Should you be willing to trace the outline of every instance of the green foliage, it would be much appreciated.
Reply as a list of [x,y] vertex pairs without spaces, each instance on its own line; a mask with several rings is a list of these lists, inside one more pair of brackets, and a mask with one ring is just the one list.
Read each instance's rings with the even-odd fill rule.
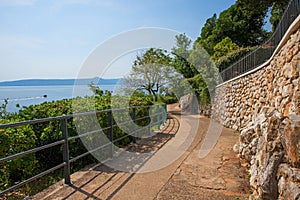
[[175,36],[176,42],[176,46],[172,48],[172,53],[177,56],[182,57],[180,58],[187,59],[189,56],[189,50],[191,46],[192,41],[184,34],[180,34]]
[[[175,56],[173,59],[173,66],[177,72],[183,75],[186,79],[174,81],[176,90],[176,91],[182,91],[179,93],[177,92],[178,97],[179,98],[184,95],[189,93],[194,92],[198,98],[199,103],[204,106],[210,104],[210,97],[209,93],[213,92],[213,88],[215,87],[217,79],[218,71],[212,61],[209,54],[207,52],[202,46],[200,42],[195,42],[192,49],[189,51],[190,41],[186,36],[182,34],[176,37],[176,46],[172,50]],[[202,34],[206,35],[210,34],[208,32],[213,30],[215,20],[216,16],[206,22],[211,26],[206,26],[206,33],[203,32]],[[189,85],[192,87],[193,91],[189,91]],[[211,91],[208,89],[211,88]]]
[[168,78],[172,72],[170,70],[173,68],[170,68],[171,64],[171,59],[165,50],[159,49],[151,48],[140,56],[137,57],[133,64],[131,73],[125,79],[125,85],[129,88],[137,88],[148,91],[149,95],[153,95],[156,102],[157,94],[161,88],[168,83]]
[[258,47],[248,47],[246,48],[241,48],[233,51],[224,56],[219,58],[216,62],[216,65],[220,72],[221,71],[225,69],[243,57]]
[[[180,79],[176,78],[172,79],[173,85],[173,90],[176,91],[176,94],[178,98],[192,92],[190,87],[191,86],[195,85],[189,81],[192,78],[198,74],[200,73],[190,61],[191,54],[193,53],[193,50],[190,50],[191,43],[191,39],[187,38],[185,34],[181,34],[177,36],[176,37],[176,43],[175,47],[172,48],[172,53],[174,56],[173,60],[172,65],[176,71],[177,72],[182,75],[185,79]],[[171,98],[170,101],[172,102],[176,100]]]
[[269,20],[272,25],[272,31],[274,31],[278,24],[286,7],[288,4],[289,0],[237,0],[240,2],[245,4],[249,9],[256,10],[262,10],[266,12],[270,9],[271,9],[270,18]]
[[[210,91],[212,93],[214,89],[217,84],[218,78],[218,71],[214,63],[210,57],[210,56],[202,46],[200,43],[196,43],[191,53],[189,58],[189,62],[196,68],[198,72],[202,77],[202,79],[196,79],[199,80],[203,80],[206,85]],[[193,87],[193,89],[198,89],[194,87]],[[201,85],[203,85],[202,82]]]
[[189,57],[191,52],[189,49],[191,45],[191,41],[185,34],[181,34],[176,36],[176,46],[172,48],[172,53],[174,56],[172,63],[172,65],[178,73],[182,74],[185,78],[190,78],[194,76],[198,73],[197,71],[191,64],[188,60]]
[[[31,127],[27,125],[28,126],[22,126],[14,128],[0,129],[0,146],[1,144],[0,153],[0,158],[6,157],[14,154],[34,148],[35,146],[36,137]],[[10,185],[14,184],[23,180],[29,177],[33,174],[37,161],[34,154],[32,154],[27,156],[16,158],[9,162],[5,162],[0,164],[0,189],[2,190],[6,188]],[[15,122],[22,121],[22,118],[17,118],[13,119],[2,119],[0,122],[2,124],[11,123]]]
[[165,96],[161,97],[163,103],[168,104],[170,104],[178,102],[178,100],[176,96]]
[[274,3],[271,10],[270,22],[272,25],[272,31],[276,31],[275,30],[277,26],[280,21],[283,14],[286,6],[288,2],[288,0],[284,0],[282,1],[274,2]]
[[[232,42],[241,47],[254,46],[259,44],[267,38],[267,32],[263,29],[264,21],[267,11],[267,7],[262,4],[258,4],[253,8],[253,4],[246,0],[239,0],[233,5],[229,8],[220,13],[218,19],[215,13],[212,17],[207,20],[204,26],[201,31],[200,37],[197,39],[196,43],[200,43],[206,50],[210,55],[214,55],[215,51],[220,49],[219,48],[215,49],[215,46],[220,42],[227,37],[231,39]],[[217,57],[224,56],[222,55],[216,55]]]
[[255,59],[257,63],[261,63],[265,62],[268,57],[269,59],[272,54],[272,51],[274,47],[270,46],[262,46],[264,47],[260,47],[256,49],[254,53],[255,53]]
[[[15,117],[21,116],[24,120],[32,120],[36,119],[47,118],[72,114],[72,100],[61,100],[59,101],[47,102],[37,105],[32,105],[24,108],[18,113],[13,116]],[[54,121],[41,123],[31,125],[31,127],[34,132],[37,139],[35,143],[36,147],[42,146],[60,140],[62,136],[61,127],[61,123],[58,119]],[[61,146],[57,145],[57,146],[37,152],[36,155],[37,160],[42,160],[38,163],[39,167],[43,169],[53,167],[58,164],[62,163],[62,157],[56,155],[62,152]],[[71,134],[76,135],[72,131]]]
[[209,90],[205,81],[201,75],[199,74],[187,80],[191,83],[191,84],[194,90],[194,91],[197,95],[200,106],[206,106],[210,104],[210,95]]
[[3,118],[3,117],[8,115],[7,110],[6,112],[6,108],[8,103],[8,99],[4,99],[4,103],[0,105],[0,119]]
[[264,8],[256,7],[256,9],[249,9],[248,4],[238,1],[232,6],[228,9],[220,13],[219,19],[218,19],[216,28],[213,33],[221,40],[226,37],[230,37],[233,42],[240,46],[253,46],[261,43],[266,37],[266,33],[263,28],[264,23],[265,24],[264,20],[267,10]]
[[[92,112],[92,108],[98,110],[105,110],[111,108],[111,101],[112,97],[109,92],[105,92],[101,93],[96,87],[97,91],[96,95],[91,97],[77,98],[70,100],[62,100],[42,103],[42,104],[25,107],[17,113],[9,114],[4,114],[0,120],[0,124],[4,124],[22,121],[61,116],[88,110]],[[0,129],[0,158],[31,149],[54,142],[61,140],[62,137],[61,124],[60,120],[54,120],[54,121],[22,126],[14,128]],[[3,190],[19,182],[50,168],[62,163],[62,145],[58,145],[53,147],[6,162],[0,164],[0,189]],[[99,113],[96,118],[87,116],[83,117],[78,117],[68,120],[67,126],[69,137],[78,135],[78,130],[93,130],[92,121],[90,120],[95,120],[95,124],[99,124],[103,128],[109,126],[107,113]],[[69,145],[70,159],[88,151],[80,139],[69,140]],[[151,96],[140,94],[134,94],[131,98],[129,106],[152,105]],[[91,156],[87,156],[71,165],[71,170],[78,170],[86,165],[97,161]],[[92,147],[97,147],[101,144],[93,142],[97,140],[97,134],[92,134],[84,139],[91,142]],[[127,134],[118,127],[114,127],[114,139],[122,137]],[[148,110],[145,108],[138,108],[136,114],[137,117],[148,116]],[[118,146],[125,146],[133,139],[127,137],[115,143]],[[147,118],[137,122],[140,126],[144,126],[148,124]],[[109,151],[105,149],[98,152],[104,157],[108,155]],[[120,102],[124,101],[128,102],[128,97],[119,97]],[[120,116],[126,116],[124,111]],[[108,130],[103,132],[108,136]],[[93,106],[89,105],[93,102]]]
[[[201,45],[212,57],[220,71],[222,71],[254,49],[271,35],[262,27],[264,26],[267,13],[271,9],[270,21],[273,26],[273,31],[274,31],[289,1],[289,0],[278,1],[276,0],[237,0],[236,3],[229,8],[220,13],[219,17],[215,14],[207,20],[204,26],[201,30],[201,34],[194,44],[194,50],[197,45]],[[269,48],[262,48],[257,50],[257,60],[261,59],[261,54],[269,53]]]
[[88,85],[89,87],[89,88],[93,93],[95,96],[101,96],[99,97],[103,96],[110,97],[112,95],[110,91],[106,90],[105,91],[101,90],[99,86],[92,82]]
[[213,49],[214,49],[215,44],[217,44],[217,40],[216,35],[212,34],[215,29],[217,25],[217,16],[215,13],[211,18],[207,19],[205,24],[201,30],[201,32],[200,37],[196,40],[195,44],[200,43],[210,55],[213,55],[214,51]]
[[214,61],[215,61],[222,57],[228,55],[226,54],[230,53],[240,48],[239,47],[237,44],[233,43],[231,39],[229,37],[225,37],[221,42],[217,43],[214,47],[214,53],[212,57]]
[[152,99],[151,96],[140,96],[138,97],[131,97],[130,101],[130,105],[128,106],[142,106],[153,105],[153,103],[151,99]]

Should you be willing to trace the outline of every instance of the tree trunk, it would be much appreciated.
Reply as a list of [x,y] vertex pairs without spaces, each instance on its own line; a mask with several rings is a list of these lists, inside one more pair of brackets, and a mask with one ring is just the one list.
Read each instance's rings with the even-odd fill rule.
[[153,95],[153,99],[156,103],[157,99],[157,96],[154,90],[152,89],[151,88],[152,97]]

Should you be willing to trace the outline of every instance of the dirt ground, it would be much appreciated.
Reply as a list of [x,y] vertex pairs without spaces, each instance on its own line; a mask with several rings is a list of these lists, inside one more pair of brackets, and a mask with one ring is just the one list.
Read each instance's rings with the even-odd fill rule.
[[150,163],[158,157],[160,152],[167,148],[177,148],[172,146],[172,141],[188,134],[194,128],[191,122],[197,122],[197,133],[188,148],[178,158],[168,165],[160,169],[143,173],[136,173],[124,172],[108,167],[103,164],[99,164],[87,167],[84,169],[71,175],[72,185],[66,187],[62,181],[37,194],[31,198],[38,200],[45,199],[49,200],[58,199],[151,199],[248,199],[249,191],[250,190],[247,170],[242,166],[241,161],[237,156],[232,147],[238,140],[238,134],[229,129],[224,128],[218,141],[211,152],[204,158],[199,159],[199,152],[210,122],[208,118],[195,115],[191,116],[181,114],[178,104],[168,105],[168,121],[160,132],[151,137],[139,140],[136,144],[130,145],[127,150],[138,153],[152,152],[152,156],[146,158],[140,163],[141,167]]

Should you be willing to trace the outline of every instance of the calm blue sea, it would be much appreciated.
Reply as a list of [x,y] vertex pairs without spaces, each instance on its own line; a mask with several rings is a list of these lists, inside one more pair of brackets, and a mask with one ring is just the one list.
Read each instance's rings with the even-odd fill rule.
[[[15,112],[19,110],[16,106],[19,103],[20,107],[39,104],[44,102],[48,102],[56,100],[69,99],[74,97],[79,96],[83,97],[87,95],[89,96],[93,94],[92,93],[87,85],[76,86],[76,91],[73,96],[74,85],[66,85],[62,86],[0,86],[0,102],[1,104],[5,101],[3,100],[8,98],[7,112]],[[103,90],[115,91],[114,90],[115,85],[102,85],[99,87]],[[44,95],[48,95],[45,99]]]

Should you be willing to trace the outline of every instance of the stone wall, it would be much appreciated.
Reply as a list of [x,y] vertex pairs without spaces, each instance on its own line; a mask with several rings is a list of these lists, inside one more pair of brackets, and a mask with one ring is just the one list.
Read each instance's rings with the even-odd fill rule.
[[259,69],[232,81],[225,83],[217,88],[213,110],[212,117],[220,122],[225,126],[232,128],[240,132],[239,155],[249,162],[250,183],[253,188],[253,193],[250,198],[271,199],[300,199],[300,90],[300,55],[299,51],[300,39],[300,31],[298,26],[290,35],[274,56],[271,61]]

